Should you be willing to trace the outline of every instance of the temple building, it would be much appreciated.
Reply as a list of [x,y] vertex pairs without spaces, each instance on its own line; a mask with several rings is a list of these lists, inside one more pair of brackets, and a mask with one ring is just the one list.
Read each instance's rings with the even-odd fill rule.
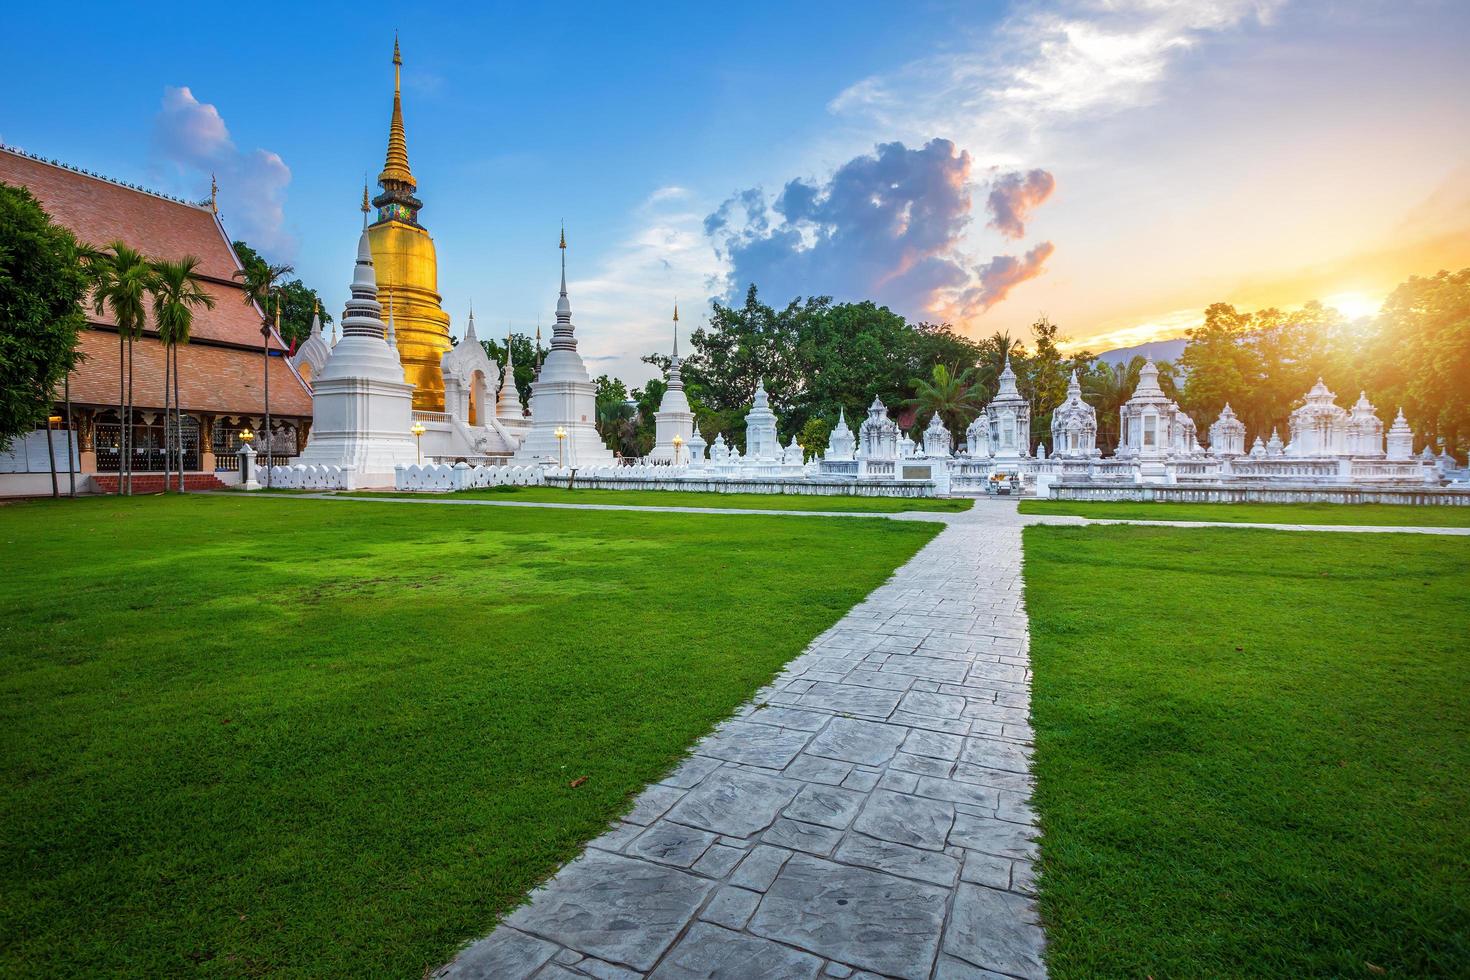
[[656,434],[654,447],[649,455],[650,460],[660,462],[682,462],[691,458],[683,448],[693,446],[694,418],[685,392],[681,371],[681,360],[678,353],[678,311],[676,303],[673,316],[674,338],[666,389],[655,417]]
[[923,433],[923,454],[928,457],[941,458],[946,458],[950,456],[953,448],[953,440],[939,413],[935,412],[931,417],[928,425]]
[[1289,415],[1289,440],[1284,452],[1293,456],[1334,456],[1347,454],[1346,438],[1349,413],[1335,403],[1335,396],[1319,378],[1305,398],[1304,403]]
[[[28,188],[54,222],[69,229],[79,241],[101,249],[119,240],[154,260],[178,260],[189,254],[199,259],[203,290],[214,300],[214,307],[195,310],[189,342],[178,347],[184,467],[193,486],[213,485],[217,467],[221,480],[233,481],[242,429],[257,433],[256,447],[281,457],[294,455],[305,441],[312,412],[309,388],[285,358],[285,346],[273,329],[266,336],[263,313],[249,301],[237,274],[241,268],[212,198],[200,204],[183,201],[0,146],[0,181]],[[120,462],[119,337],[109,310],[99,315],[89,303],[83,306],[89,322],[78,339],[81,359],[69,378],[77,490],[113,490]],[[149,309],[149,321],[133,348],[132,466],[135,490],[160,488],[164,467],[164,347],[158,338]],[[18,453],[10,454],[1,492],[41,492],[35,474],[45,472],[45,490],[49,492],[49,463],[44,454],[44,432],[40,432],[41,456],[27,464]],[[52,438],[59,471],[67,472],[65,418]],[[270,433],[265,430],[267,369],[269,373]],[[17,439],[17,448],[25,452],[38,439]],[[65,414],[61,388],[57,388],[57,415]],[[273,356],[263,356],[267,338]]]
[[1026,398],[1019,394],[1016,375],[1007,356],[1000,376],[997,394],[983,409],[980,418],[988,429],[988,442],[989,454],[997,459],[1016,461],[1030,456],[1030,405]]
[[392,299],[397,344],[408,381],[415,386],[413,404],[415,411],[445,412],[441,358],[450,348],[448,314],[442,310],[437,280],[437,258],[434,242],[419,220],[422,203],[416,196],[417,184],[409,166],[401,98],[401,55],[396,37],[392,61],[394,68],[394,90],[385,166],[377,178],[382,192],[371,200],[378,214],[369,231],[379,293]]
[[784,451],[779,442],[776,417],[769,406],[769,399],[762,379],[759,379],[751,411],[746,415],[746,448],[745,457],[753,461],[768,462],[783,460]]
[[1209,428],[1210,452],[1217,457],[1231,457],[1243,455],[1245,451],[1246,425],[1238,419],[1227,401],[1216,421]]
[[1077,372],[1074,368],[1069,381],[1066,400],[1054,410],[1052,418],[1052,453],[1054,457],[1073,459],[1078,458],[1097,457],[1102,454],[1096,447],[1097,422],[1095,408],[1084,401]]

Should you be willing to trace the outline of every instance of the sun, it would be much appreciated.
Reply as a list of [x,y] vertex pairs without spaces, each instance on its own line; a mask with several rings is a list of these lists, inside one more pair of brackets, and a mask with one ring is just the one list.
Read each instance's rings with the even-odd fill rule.
[[1382,299],[1372,297],[1362,292],[1348,291],[1325,296],[1322,300],[1323,305],[1334,308],[1350,319],[1373,316],[1377,314],[1382,306]]

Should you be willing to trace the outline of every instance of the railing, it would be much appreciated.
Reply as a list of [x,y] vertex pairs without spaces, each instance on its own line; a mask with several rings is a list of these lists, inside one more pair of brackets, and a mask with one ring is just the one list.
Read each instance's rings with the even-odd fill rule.
[[413,421],[427,422],[448,423],[452,420],[452,416],[447,412],[413,411],[412,415]]
[[468,455],[460,454],[432,454],[425,457],[428,463],[439,465],[453,465],[462,461],[472,466],[497,466],[508,465],[512,454],[472,454]]

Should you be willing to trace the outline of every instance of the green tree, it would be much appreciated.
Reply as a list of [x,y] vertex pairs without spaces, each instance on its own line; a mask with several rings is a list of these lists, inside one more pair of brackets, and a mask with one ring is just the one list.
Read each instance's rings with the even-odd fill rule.
[[811,418],[803,426],[798,436],[798,442],[803,448],[805,461],[820,457],[829,447],[832,424],[822,418]]
[[[508,339],[514,358],[514,378],[524,411],[528,407],[531,385],[536,376],[535,353],[532,339],[528,335],[510,334]],[[503,371],[506,361],[506,345],[483,339],[479,341],[489,357],[500,365]]]
[[1247,342],[1252,318],[1226,303],[1215,303],[1206,309],[1202,325],[1187,332],[1189,341],[1179,362],[1187,374],[1180,404],[1195,418],[1205,425],[1217,418],[1227,401],[1238,414],[1254,411],[1254,388],[1261,374],[1260,367],[1255,363],[1256,353]]
[[0,325],[0,452],[8,451],[16,437],[32,430],[51,415],[55,389],[78,362],[77,339],[86,322],[82,304],[88,284],[80,247],[68,230],[54,224],[27,189],[0,183]]
[[[281,337],[288,347],[293,347],[306,339],[310,333],[313,315],[319,315],[325,329],[334,319],[326,310],[317,292],[303,283],[299,278],[286,282],[279,281],[294,270],[288,265],[273,266],[244,241],[234,241],[232,246],[246,273],[246,283],[269,280],[272,285],[267,292],[281,302]],[[260,299],[266,298],[263,292]]]
[[932,367],[929,379],[916,378],[910,383],[917,394],[903,403],[916,410],[916,424],[921,425],[937,413],[952,435],[964,432],[970,421],[978,415],[986,400],[985,395],[976,382],[975,368],[956,370],[940,363]]
[[1460,457],[1470,445],[1470,267],[1457,272],[1441,271],[1433,277],[1412,277],[1395,289],[1383,306],[1374,326],[1374,335],[1366,346],[1368,356],[1359,360],[1361,386],[1378,400],[1380,409],[1389,413],[1401,404],[1419,430],[1431,441],[1442,440],[1451,451]]
[[132,355],[135,340],[144,331],[148,298],[153,288],[155,276],[151,263],[139,252],[120,241],[114,241],[103,251],[87,252],[88,270],[92,280],[94,310],[99,315],[110,312],[119,334],[119,492],[131,495],[132,485],[133,385]]
[[[185,256],[177,261],[154,261],[153,307],[155,323],[165,351],[165,490],[167,486],[172,458],[176,453],[178,465],[178,490],[183,493],[185,485],[182,451],[182,421],[179,397],[178,345],[189,343],[195,310],[215,308],[215,301],[204,289],[199,267],[201,261],[193,256]],[[168,437],[170,402],[172,406],[173,437]],[[173,389],[170,397],[170,377]]]

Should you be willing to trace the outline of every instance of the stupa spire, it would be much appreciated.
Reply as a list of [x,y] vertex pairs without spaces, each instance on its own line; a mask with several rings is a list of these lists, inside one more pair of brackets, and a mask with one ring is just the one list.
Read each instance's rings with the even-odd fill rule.
[[556,309],[556,323],[553,329],[551,345],[552,350],[564,349],[575,350],[576,346],[566,279],[566,253],[567,247],[563,225],[559,243],[561,254],[561,280],[560,291]]
[[401,71],[402,61],[398,39],[395,33],[392,62],[394,66],[394,92],[389,137],[384,169],[379,176],[379,182],[386,184],[391,181],[402,183],[413,189],[416,185],[409,165],[402,111],[401,90]]
[[677,302],[675,299],[673,317],[673,347],[672,356],[676,362],[679,356],[678,353],[678,328],[679,318]]

